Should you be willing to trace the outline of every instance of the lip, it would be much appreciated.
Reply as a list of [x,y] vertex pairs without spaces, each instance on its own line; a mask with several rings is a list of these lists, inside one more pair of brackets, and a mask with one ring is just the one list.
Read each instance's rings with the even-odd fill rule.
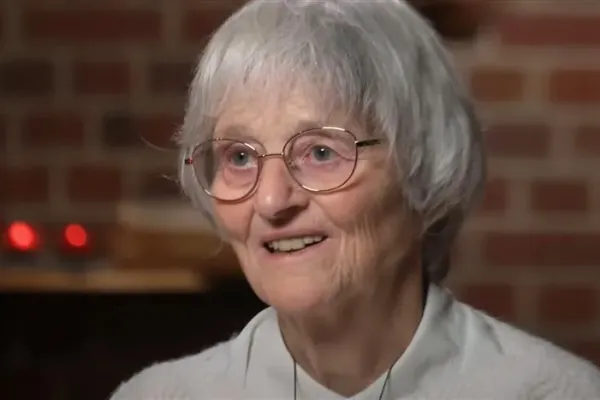
[[326,239],[316,244],[309,246],[297,251],[283,252],[271,252],[265,244],[261,245],[258,253],[260,256],[261,260],[269,265],[269,263],[274,262],[276,266],[281,266],[281,262],[291,263],[296,266],[299,262],[302,265],[307,262],[314,259],[316,257],[320,257],[324,254],[323,251],[330,247],[330,240],[326,235]]
[[325,231],[316,229],[303,229],[301,230],[290,230],[274,232],[264,235],[260,237],[260,244],[264,245],[269,242],[277,240],[291,239],[303,237],[321,236],[326,237],[330,237]]

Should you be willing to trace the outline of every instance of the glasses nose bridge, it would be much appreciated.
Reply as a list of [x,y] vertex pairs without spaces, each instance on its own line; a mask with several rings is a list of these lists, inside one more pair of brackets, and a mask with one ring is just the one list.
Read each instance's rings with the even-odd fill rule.
[[275,157],[279,157],[283,159],[285,159],[285,153],[282,151],[275,153],[268,153],[259,155],[259,157],[261,160],[265,160],[269,158]]
[[281,151],[276,153],[272,153],[260,154],[258,157],[261,162],[263,162],[270,158],[281,158],[287,166],[287,159],[286,155],[283,150]]
[[283,149],[282,151],[275,153],[269,153],[261,154],[258,156],[259,162],[259,169],[258,174],[256,177],[257,180],[260,180],[260,175],[262,175],[263,170],[264,166],[264,162],[268,159],[273,158],[281,158],[284,164],[286,172],[290,174],[289,163],[289,162],[285,153]]

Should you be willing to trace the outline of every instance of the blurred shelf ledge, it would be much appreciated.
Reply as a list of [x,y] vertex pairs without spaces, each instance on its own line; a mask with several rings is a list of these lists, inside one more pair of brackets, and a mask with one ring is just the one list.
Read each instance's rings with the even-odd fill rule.
[[120,294],[133,293],[199,293],[208,291],[209,284],[197,271],[180,269],[166,270],[145,270],[141,269],[125,270],[106,268],[77,272],[52,269],[1,268],[0,273],[0,292],[5,293],[111,293]]

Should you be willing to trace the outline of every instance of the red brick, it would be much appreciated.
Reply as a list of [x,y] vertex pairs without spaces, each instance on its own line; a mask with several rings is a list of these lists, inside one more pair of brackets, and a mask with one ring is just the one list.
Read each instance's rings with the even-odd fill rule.
[[47,60],[27,58],[19,58],[0,63],[0,92],[4,96],[18,97],[31,96],[43,96],[51,94],[54,88],[54,66]]
[[577,180],[560,180],[540,180],[532,183],[530,188],[531,196],[531,209],[535,211],[548,212],[559,212],[563,211],[572,212],[586,212],[589,207],[588,187],[585,181]]
[[549,324],[584,324],[590,322],[597,316],[598,310],[598,291],[590,287],[560,287],[552,286],[541,289],[538,300],[538,312],[540,320],[544,323]]
[[486,149],[490,157],[517,158],[542,158],[548,156],[551,144],[551,134],[550,129],[546,126],[533,124],[529,125],[504,124],[491,126],[485,133]]
[[482,66],[476,68],[471,71],[470,84],[472,94],[477,100],[487,102],[502,102],[517,101],[523,98],[526,75],[521,71],[516,69],[487,66]]
[[467,40],[473,38],[476,34],[489,5],[484,1],[431,1],[414,0],[409,3],[412,3],[420,14],[430,21],[436,31],[446,39],[451,40]]
[[549,98],[553,103],[578,105],[595,104],[600,103],[600,70],[578,69],[559,69],[552,72],[549,78],[548,87]]
[[0,116],[0,150],[2,150],[6,149],[7,139],[7,129],[6,122],[5,118],[1,115]]
[[189,41],[202,41],[207,39],[233,12],[233,8],[212,8],[214,9],[194,10],[190,10],[186,12],[181,26],[182,32],[182,36]]
[[81,116],[76,113],[68,111],[53,112],[46,111],[28,115],[22,123],[21,136],[21,142],[25,149],[34,148],[75,147],[83,147],[85,140],[85,129],[84,122]]
[[152,171],[144,174],[141,178],[141,185],[139,197],[143,199],[151,199],[172,198],[181,196],[181,191],[177,180],[173,172],[169,175],[163,171]]
[[165,149],[175,149],[175,144],[173,138],[182,120],[181,116],[163,114],[148,116],[135,115],[125,111],[123,112],[109,113],[103,117],[102,126],[103,141],[104,145],[110,148],[128,148],[149,146]]
[[585,156],[596,157],[600,157],[600,126],[587,126],[579,128],[575,133],[574,138],[574,143],[576,152],[580,155]]
[[127,94],[130,89],[130,72],[128,63],[116,62],[79,62],[74,65],[73,72],[73,86],[75,91],[81,94],[101,94],[112,95]]
[[189,62],[156,62],[150,65],[149,72],[149,86],[152,91],[159,94],[170,94],[185,95],[192,80],[195,63],[191,61]]
[[68,171],[67,178],[67,189],[70,200],[76,202],[108,202],[115,201],[121,198],[122,194],[122,172],[118,167],[106,166],[81,165],[79,166],[74,166]]
[[44,202],[48,200],[49,192],[49,184],[48,169],[40,167],[0,167],[0,186],[3,190],[0,190],[0,201],[8,203],[23,203]]
[[595,47],[600,46],[600,15],[539,14],[506,14],[497,25],[502,42],[506,45],[513,46],[523,46],[542,47],[553,46],[569,48],[578,47]]
[[516,233],[488,232],[482,238],[482,255],[484,264],[502,267],[559,267],[568,268],[577,266],[596,267],[600,265],[600,232],[586,233],[544,232]]
[[102,8],[82,9],[32,9],[24,11],[22,24],[25,35],[28,39],[43,42],[54,42],[62,44],[118,44],[124,41],[149,42],[158,40],[161,35],[162,23],[160,14],[154,10],[112,9]]
[[153,115],[139,118],[139,131],[141,132],[145,142],[150,146],[168,149],[175,149],[176,147],[174,140],[175,135],[182,122],[182,117],[175,115]]
[[131,148],[141,146],[143,142],[137,124],[136,117],[128,111],[114,111],[108,113],[102,117],[101,127],[102,133],[102,144],[108,148]]
[[484,212],[496,212],[506,210],[508,206],[508,196],[509,184],[507,180],[498,178],[494,178],[486,183],[484,195],[481,203],[479,207],[479,211]]
[[460,286],[458,297],[463,301],[496,317],[509,321],[516,321],[515,290],[513,286],[505,284],[471,284]]

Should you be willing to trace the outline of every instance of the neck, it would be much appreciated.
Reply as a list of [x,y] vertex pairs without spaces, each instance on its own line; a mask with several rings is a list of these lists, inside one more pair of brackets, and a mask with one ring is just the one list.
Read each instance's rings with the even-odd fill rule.
[[315,315],[279,315],[280,327],[288,348],[298,365],[321,384],[344,396],[351,396],[363,390],[388,371],[403,353],[413,337],[421,318],[424,303],[423,294],[423,284],[420,269],[416,268],[407,275],[397,279],[379,283],[371,291],[341,302]]

